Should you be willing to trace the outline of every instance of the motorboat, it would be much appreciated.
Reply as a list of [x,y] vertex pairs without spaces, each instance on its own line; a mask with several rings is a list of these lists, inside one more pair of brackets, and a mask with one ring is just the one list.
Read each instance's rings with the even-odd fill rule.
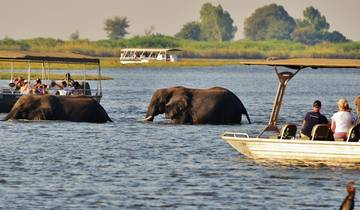
[[[297,59],[272,59],[240,62],[244,65],[265,65],[274,67],[274,69],[279,81],[278,88],[268,124],[264,130],[259,134],[255,136],[251,136],[246,133],[236,132],[224,132],[221,137],[226,142],[242,154],[248,157],[256,160],[301,161],[319,161],[327,163],[360,163],[360,125],[355,125],[349,130],[348,139],[344,140],[340,139],[333,139],[330,128],[326,124],[314,126],[311,139],[305,140],[298,135],[296,125],[289,123],[285,124],[280,130],[277,124],[280,109],[285,91],[289,81],[301,71],[310,68],[316,69],[327,68],[360,68],[360,60],[350,59],[319,59],[299,58]],[[287,70],[279,70],[278,67],[284,68]],[[272,135],[265,135],[270,132]]]
[[[15,85],[15,77],[17,73],[14,69],[14,63],[24,63],[27,67],[27,78],[25,78],[29,85],[33,85],[31,81],[32,77],[32,65],[36,64],[41,66],[41,81],[49,87],[50,83],[50,64],[67,64],[83,65],[81,86],[76,95],[86,95],[93,98],[99,102],[102,97],[101,72],[100,61],[99,59],[74,53],[49,52],[43,53],[44,52],[24,51],[18,51],[0,50],[0,62],[10,64],[10,81],[8,86],[0,87],[0,113],[6,113],[10,111],[12,107],[21,96],[26,93],[20,91]],[[89,66],[95,71],[96,83],[96,89],[91,89],[87,79],[90,74],[85,73]]]
[[121,49],[120,62],[120,63],[125,64],[147,63],[148,62],[152,60],[161,61],[167,61],[174,62],[178,60],[179,59],[178,54],[182,50],[175,48],[123,48],[125,49]]

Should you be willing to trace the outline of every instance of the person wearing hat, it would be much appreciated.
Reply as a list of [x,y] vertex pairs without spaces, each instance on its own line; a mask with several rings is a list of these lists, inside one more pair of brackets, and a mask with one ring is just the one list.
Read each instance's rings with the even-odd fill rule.
[[349,108],[349,105],[347,100],[343,98],[340,98],[337,104],[339,111],[334,114],[331,119],[331,128],[334,134],[334,138],[337,139],[341,139],[346,140],[347,136],[347,134],[350,128],[354,123],[354,119]]
[[307,113],[303,121],[301,132],[300,134],[302,139],[310,139],[311,137],[311,132],[313,127],[318,124],[327,124],[329,123],[326,117],[320,113],[321,106],[321,102],[319,100],[315,100],[313,104],[312,111]]

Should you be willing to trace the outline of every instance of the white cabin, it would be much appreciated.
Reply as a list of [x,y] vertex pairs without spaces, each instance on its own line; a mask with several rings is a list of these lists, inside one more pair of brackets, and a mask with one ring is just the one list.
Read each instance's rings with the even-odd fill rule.
[[122,64],[137,63],[145,63],[151,60],[176,62],[179,58],[179,55],[180,49],[172,48],[125,48],[121,50],[120,61]]

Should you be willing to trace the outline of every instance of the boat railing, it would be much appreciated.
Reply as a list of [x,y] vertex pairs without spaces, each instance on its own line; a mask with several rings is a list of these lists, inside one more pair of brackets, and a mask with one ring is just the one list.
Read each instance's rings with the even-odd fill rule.
[[[100,96],[97,93],[97,89],[77,89],[77,93],[75,94],[69,94],[72,95],[81,95],[96,96]],[[23,95],[19,90],[8,88],[0,88],[0,94],[3,95]]]
[[247,133],[243,133],[229,132],[224,132],[222,136],[227,137],[242,138],[247,137],[245,138],[249,138],[249,135]]

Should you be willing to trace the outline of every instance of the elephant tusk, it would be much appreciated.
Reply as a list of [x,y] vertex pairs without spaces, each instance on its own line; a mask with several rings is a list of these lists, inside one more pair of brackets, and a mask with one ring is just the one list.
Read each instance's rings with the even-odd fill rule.
[[151,115],[143,120],[147,121],[152,121],[154,117]]

